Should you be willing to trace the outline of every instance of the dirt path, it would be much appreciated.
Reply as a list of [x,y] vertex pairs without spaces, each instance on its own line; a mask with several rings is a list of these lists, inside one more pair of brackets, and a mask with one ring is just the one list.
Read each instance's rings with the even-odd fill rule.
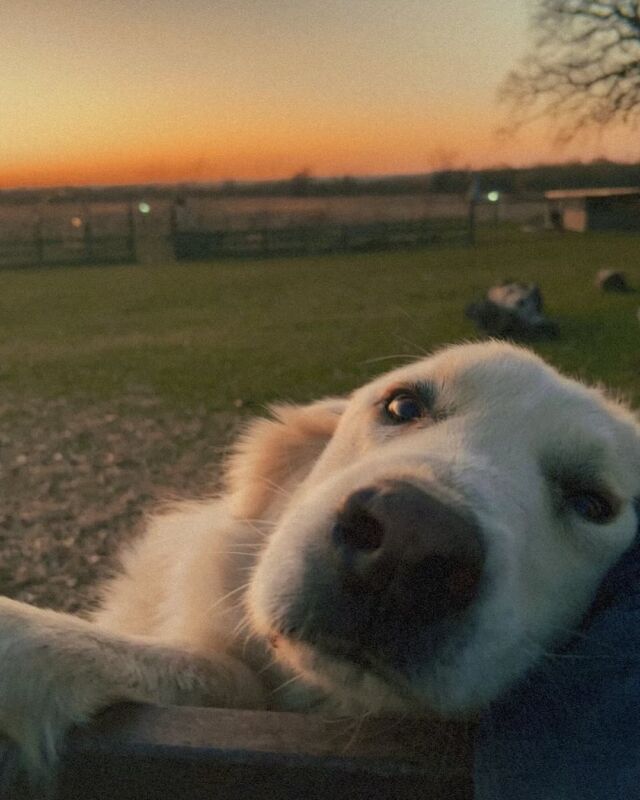
[[0,397],[0,593],[39,605],[72,611],[90,606],[96,596],[96,584],[112,571],[118,546],[141,529],[144,514],[166,497],[201,496],[215,488],[218,466],[238,421],[236,417],[200,409],[189,412],[167,410],[152,398],[135,395],[113,404],[91,405],[71,404],[63,400],[16,402]]

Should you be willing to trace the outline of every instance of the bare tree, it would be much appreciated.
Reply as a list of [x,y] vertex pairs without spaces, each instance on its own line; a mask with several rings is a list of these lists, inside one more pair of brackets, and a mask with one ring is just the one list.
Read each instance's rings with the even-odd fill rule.
[[558,140],[568,141],[581,131],[620,122],[633,125],[640,121],[640,2],[636,0],[536,0],[532,19],[535,39],[532,51],[506,78],[499,90],[499,98],[510,106],[510,119],[507,129],[515,129],[539,117],[548,117],[555,125]]

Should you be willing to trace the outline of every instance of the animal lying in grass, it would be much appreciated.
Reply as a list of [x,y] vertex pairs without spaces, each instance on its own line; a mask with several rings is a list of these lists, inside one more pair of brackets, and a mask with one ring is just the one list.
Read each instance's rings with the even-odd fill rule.
[[0,731],[18,743],[31,772],[50,768],[66,731],[109,704],[123,699],[165,704],[205,704],[239,708],[316,709],[339,715],[379,714],[464,716],[477,712],[499,696],[579,624],[607,570],[633,541],[637,523],[632,500],[640,494],[640,430],[631,412],[594,390],[561,376],[528,351],[494,342],[453,347],[384,375],[345,398],[329,398],[307,406],[276,406],[272,419],[252,422],[227,466],[225,492],[216,499],[188,503],[151,520],[148,531],[123,557],[123,572],[105,587],[102,606],[89,620],[38,609],[7,599],[0,599]]

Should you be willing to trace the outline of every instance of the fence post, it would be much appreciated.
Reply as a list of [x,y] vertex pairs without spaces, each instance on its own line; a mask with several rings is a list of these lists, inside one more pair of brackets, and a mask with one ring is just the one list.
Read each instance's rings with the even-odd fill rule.
[[341,228],[340,241],[342,251],[347,252],[349,249],[349,227],[347,224],[343,224]]
[[36,262],[38,266],[42,266],[44,263],[44,250],[43,227],[43,218],[41,205],[36,208],[36,216],[34,230],[34,240],[36,255]]
[[[135,219],[133,204],[130,200],[128,207],[127,216],[127,229],[128,231],[127,240],[129,255],[132,262],[137,262],[136,238]],[[175,231],[172,231],[172,235],[174,235]]]
[[84,239],[85,261],[91,263],[94,258],[94,244],[92,226],[92,222],[90,212],[90,205],[86,204],[83,210],[84,224],[84,228],[83,235]]
[[468,219],[468,236],[470,245],[474,245],[476,242],[476,208],[477,204],[475,198],[471,197],[469,200]]

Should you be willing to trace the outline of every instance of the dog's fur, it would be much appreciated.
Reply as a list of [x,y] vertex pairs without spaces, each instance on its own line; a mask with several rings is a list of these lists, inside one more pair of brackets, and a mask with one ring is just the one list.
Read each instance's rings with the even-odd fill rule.
[[[633,541],[637,523],[632,502],[640,493],[640,429],[630,411],[595,390],[563,377],[526,350],[495,342],[453,347],[378,378],[347,398],[327,399],[305,407],[276,406],[272,419],[252,422],[227,466],[227,490],[217,499],[187,504],[152,520],[147,533],[123,557],[123,572],[106,587],[101,608],[89,621],[0,598],[0,732],[18,742],[31,770],[50,764],[67,729],[117,700],[285,709],[321,708],[338,714],[435,712],[461,716],[486,706],[578,626],[605,572]],[[344,588],[331,537],[346,499],[365,488],[390,484],[413,487],[477,531],[483,554],[482,575],[472,602],[442,622],[422,623],[421,589],[373,608]],[[420,417],[403,422],[389,416],[388,401],[399,393],[427,396]],[[588,512],[595,495],[611,513],[593,520]],[[431,523],[425,518],[411,534],[418,542]],[[368,559],[379,542],[362,544]]]

